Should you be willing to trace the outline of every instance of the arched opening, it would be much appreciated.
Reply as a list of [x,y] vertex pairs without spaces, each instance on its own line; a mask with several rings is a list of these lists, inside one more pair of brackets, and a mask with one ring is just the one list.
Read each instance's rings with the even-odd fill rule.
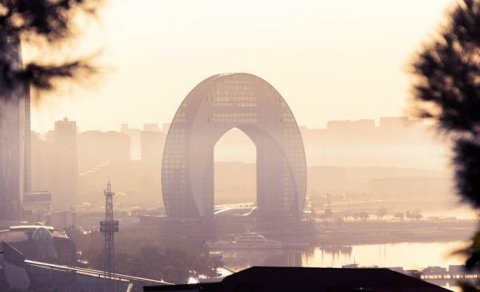
[[239,207],[256,205],[256,147],[252,140],[242,131],[237,128],[233,128],[224,134],[217,142],[214,148],[214,202],[215,206],[224,205],[235,205]]
[[[261,218],[298,218],[303,209],[306,185],[306,163],[302,140],[298,126],[290,110],[281,95],[266,81],[254,75],[245,73],[215,75],[201,82],[188,94],[177,111],[170,126],[165,145],[162,166],[162,189],[167,215],[173,218],[208,218],[219,213],[214,208],[215,203],[225,202],[224,198],[230,198],[234,202],[251,201],[256,202],[257,212]],[[254,141],[254,147],[247,137],[243,142],[232,142],[220,141],[216,150],[214,146],[224,132],[236,126]],[[218,161],[245,161],[256,162],[250,164],[251,170],[223,170],[218,166],[215,176],[215,149]],[[220,175],[233,176],[243,190],[251,190],[247,192],[237,191],[233,192],[221,189],[223,179]],[[248,151],[249,146],[241,146],[249,143],[256,151]],[[239,132],[233,131],[231,135],[238,136]],[[222,150],[224,144],[231,145]]]

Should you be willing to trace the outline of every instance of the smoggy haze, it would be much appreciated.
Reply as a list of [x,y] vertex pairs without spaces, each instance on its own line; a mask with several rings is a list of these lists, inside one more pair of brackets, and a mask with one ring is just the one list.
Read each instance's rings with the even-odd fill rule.
[[223,72],[248,72],[261,76],[279,90],[291,107],[299,124],[322,128],[327,120],[371,118],[402,115],[406,112],[409,93],[409,82],[406,68],[411,55],[437,26],[450,2],[446,0],[398,1],[371,0],[365,1],[257,1],[135,0],[109,1],[100,16],[100,30],[87,32],[85,45],[73,44],[83,52],[102,51],[101,63],[108,67],[107,73],[92,90],[67,89],[55,98],[45,101],[33,112],[33,130],[42,131],[50,129],[53,121],[67,116],[77,121],[81,130],[98,129],[118,129],[122,122],[139,128],[144,122],[169,123],[178,106],[193,86],[208,76]]

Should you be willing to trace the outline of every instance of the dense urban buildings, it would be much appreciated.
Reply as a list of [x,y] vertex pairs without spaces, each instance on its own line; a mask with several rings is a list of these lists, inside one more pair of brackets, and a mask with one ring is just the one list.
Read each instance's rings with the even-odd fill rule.
[[[25,159],[20,151],[14,156],[2,156],[2,166],[9,166],[8,178],[15,183],[1,184],[2,188],[15,186],[14,196],[9,199],[11,204],[19,206],[29,194],[43,194],[41,202],[37,202],[39,196],[32,197],[25,208],[27,217],[41,219],[50,206],[56,210],[67,210],[73,207],[77,208],[84,203],[93,204],[100,203],[102,197],[98,195],[98,189],[102,188],[105,180],[113,179],[126,196],[119,196],[118,203],[128,208],[164,208],[162,198],[157,195],[162,192],[161,173],[162,151],[169,125],[146,124],[139,129],[122,125],[121,131],[102,132],[98,131],[77,132],[76,122],[66,119],[57,121],[53,131],[44,134],[32,133],[31,150],[31,161],[28,157],[27,142],[29,138],[14,140],[14,136],[21,132],[26,132],[28,122],[23,104],[20,100],[15,106],[18,110],[16,120],[19,124],[12,123],[12,114],[8,120],[9,129],[1,131],[0,135],[4,141],[17,141],[18,145],[25,148]],[[448,157],[440,143],[436,143],[428,127],[423,124],[404,117],[382,117],[378,119],[328,121],[325,128],[314,128],[300,127],[305,147],[308,169],[307,198],[315,204],[326,201],[326,194],[330,194],[330,200],[359,195],[371,198],[387,199],[402,198],[415,201],[419,200],[441,202],[448,198],[452,188],[447,173],[441,173],[437,170],[443,167],[441,157]],[[241,203],[257,204],[257,172],[255,143],[245,132],[236,128],[219,138],[214,150],[214,204]],[[21,209],[12,207],[1,215],[20,219]],[[6,127],[7,115],[2,115],[2,126]],[[8,150],[12,143],[2,147],[2,153]],[[2,202],[6,202],[6,192],[2,192]],[[31,188],[26,188],[30,176],[32,181]],[[2,167],[2,180],[6,178],[6,173]],[[18,133],[12,134],[13,128]]]
[[[47,226],[20,226],[16,229],[23,229],[15,232],[25,232],[25,229],[31,228],[35,229],[34,234],[38,232],[37,240],[31,239],[30,249],[25,252],[16,248],[23,243],[18,243],[14,246],[2,241],[0,246],[3,253],[0,272],[0,291],[87,291],[120,292],[128,291],[135,292],[139,292],[143,291],[143,286],[150,285],[163,285],[170,284],[163,281],[143,278],[120,274],[112,274],[112,277],[105,277],[104,271],[78,267],[69,263],[53,262],[43,256],[51,253],[55,254],[57,258],[68,258],[72,252],[75,257],[75,244],[67,237],[62,239],[60,235],[54,234],[61,232],[50,231],[51,227]],[[56,250],[51,246],[47,246],[40,244],[46,241],[55,242],[60,242],[62,245],[56,244]],[[31,246],[36,245],[40,247],[32,254]],[[56,251],[64,252],[68,255],[66,256]],[[39,255],[43,255],[41,259],[39,259]],[[0,233],[0,237],[5,234]]]
[[56,205],[66,208],[73,208],[78,202],[77,196],[78,190],[78,162],[77,139],[77,127],[75,121],[69,121],[66,117],[63,120],[55,122],[54,137],[54,143],[56,146],[57,154],[55,160],[57,164],[56,175],[55,177],[57,181],[56,186]]
[[[441,157],[448,157],[440,143],[436,143],[427,126],[403,117],[382,117],[378,119],[360,120],[328,121],[325,128],[314,128],[300,127],[306,153],[308,168],[307,196],[313,199],[329,193],[332,197],[347,194],[363,194],[371,198],[410,197],[415,200],[424,199],[440,201],[451,191],[448,174],[442,174],[437,170],[443,167]],[[98,131],[78,132],[77,137],[77,153],[84,153],[78,157],[78,203],[101,201],[98,190],[103,188],[105,180],[111,179],[126,196],[119,196],[117,203],[132,207],[150,208],[154,206],[163,208],[162,198],[157,195],[162,192],[161,179],[162,150],[169,125],[146,124],[140,129],[122,125],[121,131],[102,132]],[[238,203],[245,202],[256,204],[257,182],[256,154],[255,145],[245,133],[238,129],[232,129],[220,138],[214,149],[214,204]],[[68,201],[68,196],[58,192],[67,174],[59,171],[59,165],[69,147],[57,145],[54,130],[46,134],[32,134],[32,186],[34,192],[51,192],[52,208],[68,208],[73,204],[56,204]],[[107,151],[116,145],[120,148]],[[73,167],[67,172],[73,174]],[[70,182],[75,179],[70,175]],[[435,159],[430,156],[440,157]]]
[[166,139],[162,168],[162,184],[164,203],[168,216],[175,218],[207,218],[213,216],[214,202],[214,145],[227,132],[233,128],[241,129],[255,144],[257,152],[257,206],[260,216],[283,218],[299,218],[303,210],[306,191],[306,180],[307,172],[305,154],[301,134],[293,115],[284,99],[272,86],[262,79],[251,74],[238,73],[215,75],[203,81],[192,90],[181,104],[173,120]]
[[32,149],[31,157],[32,189],[35,191],[49,191],[52,195],[52,207],[57,208],[73,208],[78,202],[78,181],[79,177],[78,158],[77,126],[75,121],[71,121],[66,118],[62,120],[56,121],[54,131],[47,133],[46,139],[42,139],[41,135],[37,134],[32,135],[31,147]]
[[139,160],[141,156],[141,131],[140,129],[130,128],[128,124],[123,124],[122,123],[120,132],[123,134],[128,135],[130,139],[130,159],[135,160]]
[[144,129],[141,133],[141,160],[147,162],[162,162],[163,147],[165,140],[165,135],[162,131],[157,124],[145,124]]
[[79,168],[81,172],[89,171],[102,164],[109,163],[130,161],[130,139],[128,135],[119,132],[113,131],[104,132],[100,131],[87,131],[79,134],[78,140],[79,158]]

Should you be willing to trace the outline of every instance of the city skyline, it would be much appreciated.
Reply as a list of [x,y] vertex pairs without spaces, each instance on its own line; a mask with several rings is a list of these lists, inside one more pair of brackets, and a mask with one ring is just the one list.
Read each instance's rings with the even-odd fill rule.
[[[326,130],[339,123],[345,123],[345,125],[349,124],[353,126],[357,123],[364,123],[364,127],[367,124],[374,128],[380,128],[382,123],[382,119],[406,119],[405,127],[417,123],[421,124],[427,127],[431,126],[423,121],[412,117],[404,116],[406,115],[390,116],[381,115],[369,118],[347,119],[332,119],[326,120],[319,126],[312,126],[303,124],[299,124],[299,128],[311,130]],[[153,130],[148,128],[153,126],[158,127],[158,132],[165,134],[167,134],[171,121],[168,121],[156,123],[149,121],[137,121],[133,126],[125,122],[121,122],[111,128],[104,129],[102,128],[82,128],[82,125],[77,125],[77,129],[79,133],[92,132],[100,132],[104,133],[113,132],[121,132],[124,130],[134,130],[152,132]],[[48,125],[41,131],[32,130],[32,133],[40,134],[40,137],[53,131],[55,122],[66,119],[68,120],[77,122],[78,121],[66,115],[58,119],[53,120],[52,124]]]
[[[200,287],[205,280],[212,289],[248,273],[253,285],[241,280],[239,286],[266,287],[261,271],[247,267],[270,266],[268,273],[285,270],[273,278],[271,287],[292,288],[323,271],[333,276],[317,285],[329,287],[344,275],[365,271],[361,283],[346,287],[369,287],[380,274],[397,275],[386,281],[394,288],[405,281],[438,291],[456,288],[460,280],[473,281],[480,287],[480,269],[467,269],[475,254],[472,230],[478,231],[477,165],[480,157],[477,84],[474,72],[478,62],[477,29],[480,24],[480,0],[324,1],[135,0],[101,1],[10,0],[0,4],[0,242],[0,291],[37,289],[111,291],[162,291]],[[386,288],[384,279],[380,279],[377,286]],[[167,286],[195,282],[192,286]]]
[[300,124],[320,128],[327,120],[371,118],[382,115],[389,116],[405,115],[408,111],[409,87],[408,65],[414,52],[434,34],[450,1],[404,1],[395,3],[373,0],[358,2],[304,1],[297,3],[264,1],[260,3],[249,1],[236,3],[181,1],[136,1],[126,0],[121,3],[108,3],[101,14],[100,29],[87,31],[82,44],[77,44],[80,51],[103,51],[98,63],[105,66],[105,74],[91,89],[66,89],[51,98],[44,99],[33,111],[32,122],[33,129],[43,131],[48,128],[52,121],[67,116],[79,122],[83,130],[95,128],[104,130],[113,129],[122,121],[135,127],[144,122],[166,123],[173,118],[177,105],[193,86],[205,78],[216,73],[243,72],[257,74],[274,83],[291,107]]

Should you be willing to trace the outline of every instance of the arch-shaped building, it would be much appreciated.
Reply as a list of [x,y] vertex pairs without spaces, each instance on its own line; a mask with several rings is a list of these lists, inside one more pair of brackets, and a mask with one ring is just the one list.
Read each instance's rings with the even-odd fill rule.
[[214,204],[214,146],[221,137],[232,128],[237,128],[244,132],[256,145],[257,153],[257,206],[259,215],[278,218],[280,216],[291,219],[299,218],[303,210],[306,192],[306,162],[303,141],[297,124],[291,111],[282,96],[266,81],[252,74],[236,73],[215,75],[199,83],[187,96],[181,104],[170,126],[164,149],[162,169],[162,188],[165,207],[169,217],[178,218],[206,218],[213,216]]

